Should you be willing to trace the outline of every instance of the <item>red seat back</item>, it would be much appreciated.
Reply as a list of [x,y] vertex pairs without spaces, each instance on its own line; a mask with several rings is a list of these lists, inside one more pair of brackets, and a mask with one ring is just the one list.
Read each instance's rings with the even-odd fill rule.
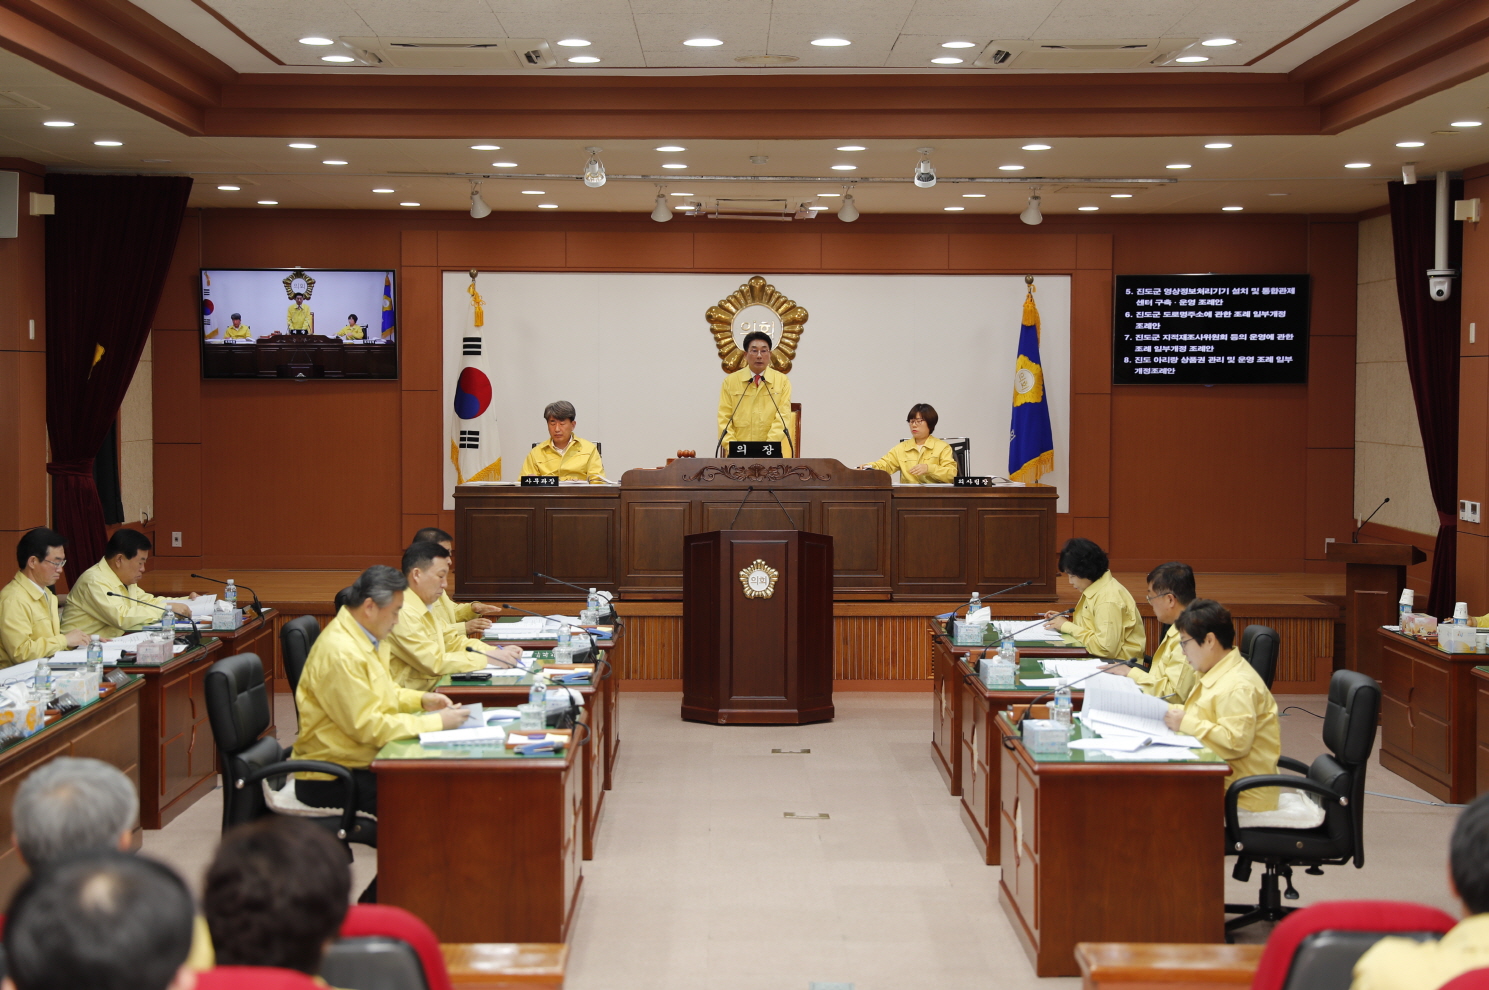
[[1443,985],[1439,990],[1489,990],[1489,968],[1481,968],[1464,973]]
[[1336,901],[1310,906],[1290,914],[1275,927],[1267,943],[1252,983],[1252,990],[1282,990],[1295,954],[1302,941],[1315,933],[1327,931],[1353,931],[1390,933],[1413,932],[1448,932],[1456,923],[1455,919],[1437,908],[1408,902],[1380,901]]
[[415,950],[421,961],[429,990],[453,990],[438,939],[426,923],[407,910],[389,905],[357,904],[350,908],[339,933],[343,937],[382,936],[403,941]]
[[196,986],[200,990],[325,990],[324,985],[307,975],[298,971],[272,967],[236,966],[219,966],[199,976]]

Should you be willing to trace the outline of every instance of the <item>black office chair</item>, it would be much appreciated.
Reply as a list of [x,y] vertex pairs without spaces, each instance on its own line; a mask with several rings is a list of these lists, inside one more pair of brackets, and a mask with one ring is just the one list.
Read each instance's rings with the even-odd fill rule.
[[422,963],[414,949],[407,942],[387,936],[340,937],[332,941],[323,958],[319,976],[329,985],[344,990],[428,990]]
[[292,698],[296,691],[309,653],[320,632],[320,626],[315,616],[305,615],[287,622],[280,631],[284,667],[289,682]]
[[337,593],[333,601],[334,610],[337,614],[349,601],[352,590],[352,586],[347,586]]
[[[952,448],[952,453],[957,466],[956,477],[966,477],[971,475],[970,464],[970,438],[960,437],[947,437],[942,439]],[[902,442],[911,438],[900,438]]]
[[233,655],[211,665],[204,677],[205,699],[212,731],[220,757],[223,780],[223,830],[275,813],[266,800],[259,782],[271,778],[271,786],[284,786],[279,778],[298,771],[326,773],[342,780],[347,794],[342,810],[329,810],[325,816],[303,816],[334,833],[343,843],[356,842],[376,846],[376,821],[356,813],[356,786],[349,769],[330,762],[289,759],[292,753],[271,735],[264,735],[271,722],[268,695],[262,662],[255,653]]
[[1274,628],[1257,624],[1248,624],[1243,631],[1239,649],[1243,658],[1249,662],[1270,690],[1274,679],[1277,657],[1280,650],[1280,636]]
[[[1375,738],[1380,701],[1380,686],[1372,677],[1355,671],[1339,670],[1332,675],[1323,729],[1323,742],[1330,752],[1316,757],[1311,766],[1283,755],[1278,767],[1303,776],[1259,775],[1238,779],[1228,789],[1225,800],[1227,854],[1238,857],[1232,876],[1243,882],[1250,879],[1253,862],[1264,864],[1258,905],[1225,905],[1225,913],[1240,915],[1225,922],[1227,932],[1261,921],[1279,921],[1294,909],[1282,907],[1282,899],[1298,899],[1291,880],[1293,866],[1307,866],[1307,874],[1322,875],[1321,866],[1352,863],[1357,868],[1364,866],[1363,818],[1366,770]],[[1249,789],[1277,786],[1286,787],[1320,796],[1325,814],[1324,822],[1315,828],[1241,827],[1238,814],[1238,798]],[[1279,880],[1286,882],[1286,894],[1279,894]]]

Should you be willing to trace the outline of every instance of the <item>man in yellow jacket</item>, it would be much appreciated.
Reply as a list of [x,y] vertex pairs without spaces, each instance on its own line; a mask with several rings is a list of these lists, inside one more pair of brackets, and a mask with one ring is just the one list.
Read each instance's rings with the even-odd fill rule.
[[549,440],[539,444],[531,450],[524,461],[520,472],[521,476],[557,476],[562,481],[584,481],[592,483],[603,483],[603,467],[599,451],[593,443],[574,436],[577,415],[574,405],[568,401],[560,400],[547,405],[543,413],[549,432]]
[[106,546],[103,559],[83,573],[69,591],[68,600],[61,617],[62,632],[78,631],[109,638],[159,623],[163,615],[162,608],[170,608],[177,616],[190,616],[190,607],[184,603],[150,595],[139,588],[138,583],[144,573],[152,543],[143,533],[128,528],[115,531]]
[[0,591],[0,667],[51,656],[60,650],[75,648],[88,643],[89,635],[79,630],[62,633],[56,596],[51,591],[65,565],[65,537],[47,528],[37,528],[26,533],[18,543],[16,553],[19,570],[13,579]]
[[[367,768],[381,747],[390,741],[415,737],[424,732],[456,728],[466,720],[468,712],[445,695],[400,688],[390,676],[388,635],[398,622],[407,584],[402,574],[390,567],[376,564],[363,572],[351,587],[347,603],[327,625],[311,649],[295,695],[301,726],[293,751],[293,759],[333,762],[353,771],[359,811],[375,815],[377,804],[376,776]],[[344,800],[343,784],[329,775],[302,771],[296,775],[296,794],[302,802],[313,807],[340,808]]]
[[[1164,722],[1172,730],[1197,738],[1205,747],[1226,761],[1232,771],[1225,781],[1226,788],[1242,777],[1276,774],[1280,749],[1280,729],[1276,702],[1259,675],[1234,647],[1235,631],[1230,612],[1216,601],[1195,598],[1176,619],[1182,649],[1199,676],[1197,685],[1184,704],[1171,706]],[[1278,807],[1278,788],[1269,787],[1247,790],[1239,797],[1238,808],[1244,811],[1270,811]]]
[[[478,637],[502,611],[500,606],[478,602],[454,603],[446,590],[442,590],[438,598],[429,608],[449,627],[453,627],[447,635],[451,637],[450,642],[468,637]],[[447,532],[437,527],[425,527],[416,532],[411,543],[430,542],[438,544],[449,554],[449,569],[453,574],[453,537]]]
[[314,333],[314,314],[306,304],[306,296],[302,293],[295,293],[292,298],[293,304],[287,309],[287,330],[292,334],[309,334]]
[[241,314],[233,313],[230,318],[232,323],[224,331],[225,339],[242,340],[251,339],[252,333],[250,327],[241,323]]
[[1194,575],[1188,564],[1169,562],[1154,568],[1147,576],[1147,600],[1159,622],[1169,627],[1154,654],[1149,670],[1118,665],[1106,668],[1110,672],[1128,676],[1147,694],[1183,705],[1193,691],[1198,681],[1197,673],[1184,656],[1176,623],[1177,616],[1196,598]]
[[931,435],[938,423],[938,415],[932,405],[920,403],[912,406],[906,421],[913,437],[898,444],[876,462],[860,465],[860,469],[874,469],[892,473],[899,471],[902,484],[950,483],[957,474],[957,465],[950,445]]
[[746,335],[743,344],[747,367],[726,377],[721,386],[718,415],[718,425],[721,441],[727,452],[727,444],[736,441],[762,441],[780,443],[786,456],[797,456],[788,434],[791,421],[791,384],[787,375],[771,367],[772,339],[760,330]]
[[1060,553],[1058,566],[1071,586],[1080,594],[1070,619],[1056,612],[1045,612],[1047,628],[1061,633],[1068,643],[1085,648],[1092,656],[1116,660],[1134,660],[1142,657],[1145,638],[1143,623],[1132,596],[1110,573],[1107,554],[1095,542],[1082,538],[1074,538],[1066,542]]
[[523,655],[520,647],[510,645],[488,649],[481,640],[461,637],[452,644],[446,634],[450,626],[432,609],[442,594],[450,563],[449,552],[434,542],[416,542],[405,551],[402,561],[402,572],[408,584],[397,623],[387,637],[390,651],[390,672],[394,682],[400,687],[422,692],[432,690],[442,676],[483,669],[493,657],[499,665],[514,665]]
[[355,340],[362,340],[366,337],[363,328],[356,323],[357,318],[356,314],[350,314],[346,325],[339,330],[336,336],[348,341]]

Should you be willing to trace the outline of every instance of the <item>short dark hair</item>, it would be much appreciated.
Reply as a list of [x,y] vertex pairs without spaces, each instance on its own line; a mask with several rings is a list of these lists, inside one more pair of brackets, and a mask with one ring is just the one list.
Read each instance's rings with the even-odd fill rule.
[[774,343],[770,335],[762,331],[755,330],[749,333],[744,337],[741,346],[741,350],[747,352],[752,344],[755,340],[762,340],[767,344],[767,348],[773,350]]
[[1146,578],[1147,583],[1154,592],[1172,594],[1181,604],[1186,606],[1196,598],[1195,581],[1193,571],[1189,565],[1179,562],[1168,562],[1151,569]]
[[68,540],[60,534],[46,527],[39,527],[31,530],[22,536],[17,545],[16,556],[19,569],[24,570],[32,556],[40,560],[45,560],[51,548],[65,546]]
[[929,432],[934,433],[938,422],[938,415],[934,407],[927,403],[918,403],[912,406],[907,416],[907,422],[914,420],[918,415],[927,425]]
[[408,587],[406,579],[400,571],[385,565],[374,565],[367,568],[346,591],[345,607],[357,609],[370,597],[378,607],[387,607],[395,593],[405,591]]
[[1450,871],[1454,889],[1471,914],[1489,913],[1489,795],[1483,795],[1468,805],[1458,817],[1450,839]]
[[68,990],[85,986],[93,990],[166,990],[189,955],[194,931],[193,899],[178,876],[163,865],[146,858],[115,851],[89,854],[66,860],[31,875],[11,902],[6,915],[4,942],[7,969],[18,990]]
[[572,403],[565,400],[558,400],[547,405],[544,410],[543,417],[545,421],[553,419],[573,421],[577,419],[576,409]]
[[1109,559],[1104,550],[1094,542],[1083,538],[1072,538],[1065,543],[1060,551],[1058,565],[1061,573],[1081,578],[1088,581],[1094,581],[1106,574],[1109,569]]
[[353,313],[347,316],[349,321],[355,321],[357,318],[357,314]]
[[106,545],[104,555],[105,560],[121,553],[126,559],[134,559],[140,552],[152,550],[153,546],[149,538],[140,531],[128,528],[121,528],[112,535]]
[[240,319],[242,318],[240,313],[230,313],[230,319]]
[[1175,626],[1183,633],[1198,642],[1203,642],[1212,632],[1221,646],[1227,650],[1233,649],[1235,639],[1235,630],[1230,611],[1213,599],[1194,598],[1175,621]]
[[416,532],[410,544],[422,542],[444,543],[448,542],[454,544],[453,536],[439,527],[425,527]]
[[435,542],[424,541],[414,543],[404,551],[401,563],[401,570],[406,578],[413,569],[427,570],[436,559],[448,559],[450,555],[449,551]]
[[308,298],[305,293],[301,292],[296,292],[292,294],[292,298]]
[[351,880],[348,853],[327,831],[311,822],[287,816],[270,816],[226,832],[206,876],[202,905],[219,965],[275,967],[318,974],[326,941],[336,935],[347,913]]

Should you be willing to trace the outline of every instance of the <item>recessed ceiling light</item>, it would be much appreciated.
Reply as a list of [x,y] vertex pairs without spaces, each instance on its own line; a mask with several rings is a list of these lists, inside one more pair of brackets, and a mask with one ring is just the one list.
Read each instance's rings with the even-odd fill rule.
[[591,64],[601,62],[600,58],[593,56],[575,56],[567,59],[567,62],[579,64]]
[[1168,169],[1181,170],[1190,168],[1191,164],[1179,163],[1170,164],[1165,167]]
[[1120,198],[1118,199],[1132,198],[1132,194],[1110,194],[1110,198]]
[[341,166],[349,164],[344,160],[323,160],[322,165]]
[[986,198],[986,194],[974,193],[969,193],[965,194],[961,194],[963,198]]
[[688,167],[686,164],[678,163],[665,163],[661,166],[667,169],[684,169]]
[[683,45],[693,47],[715,47],[723,44],[722,40],[710,38],[694,38],[683,41]]
[[1015,164],[1005,165],[999,166],[999,170],[1008,171],[1016,171],[1023,170],[1026,166]]
[[1209,57],[1205,56],[1191,55],[1189,56],[1182,56],[1175,59],[1176,63],[1182,63],[1186,64],[1195,63],[1200,63],[1209,61]]
[[141,163],[169,163],[172,161],[168,159],[156,159],[152,158],[150,159],[141,159]]
[[962,49],[976,47],[976,43],[967,41],[949,41],[951,42],[942,43],[940,47],[950,49]]
[[316,144],[304,142],[297,142],[295,143],[291,143],[287,146],[292,149],[311,150],[318,148]]
[[1221,209],[1226,212],[1238,212],[1243,210],[1243,206],[1223,206]]
[[540,203],[537,208],[544,209],[557,209],[559,205],[555,204]]
[[396,191],[391,188],[386,188],[380,187],[372,189],[372,192],[380,194],[390,194]]
[[1223,149],[1228,149],[1234,146],[1230,143],[1226,142],[1212,142],[1204,145],[1205,148],[1214,150]]
[[591,43],[587,40],[575,38],[558,40],[555,44],[565,47],[588,47]]
[[810,43],[814,46],[823,47],[843,47],[851,45],[851,41],[846,39],[829,37],[812,40]]
[[541,190],[522,190],[520,194],[527,195],[546,195],[546,192]]
[[841,198],[842,194],[836,193],[818,193],[817,196],[819,198]]
[[1290,195],[1289,193],[1285,192],[1271,192],[1267,195],[1275,197],[1284,197]]
[[1462,120],[1451,122],[1449,126],[1456,128],[1465,128],[1482,126],[1482,122],[1474,120]]
[[492,162],[492,167],[507,168],[517,167],[517,163],[505,161]]
[[334,44],[333,40],[328,38],[317,36],[310,36],[299,39],[299,43],[312,46],[328,46]]
[[216,188],[221,191],[240,191],[241,187],[237,185],[223,184],[225,185],[218,185]]
[[321,60],[333,63],[351,63],[356,60],[351,56],[343,55],[328,55],[321,57]]
[[949,212],[963,211],[966,207],[958,206],[947,206],[942,209]]
[[866,150],[866,146],[852,145],[845,146],[839,146],[834,150],[849,152],[861,151]]
[[654,150],[661,152],[681,152],[687,150],[687,149],[681,146],[673,145],[659,146]]
[[122,146],[123,142],[112,140],[94,140],[93,145],[101,147],[118,147]]
[[278,201],[272,200],[261,200],[256,202],[259,205],[278,205]]
[[71,121],[61,120],[51,120],[49,121],[44,121],[43,126],[59,128],[63,128],[75,126],[75,123]]
[[1223,37],[1218,37],[1202,41],[1201,44],[1206,47],[1223,47],[1238,44],[1235,39]]
[[1417,148],[1424,147],[1425,142],[1417,141],[1402,141],[1395,144],[1396,147],[1403,148]]
[[858,166],[843,164],[830,166],[832,170],[843,171],[847,171],[856,170]]
[[1098,206],[1079,206],[1077,209],[1084,212],[1096,211],[1100,210]]
[[486,151],[495,150],[500,150],[501,146],[492,144],[479,144],[479,145],[470,146],[472,150]]
[[1022,150],[1031,151],[1036,151],[1051,150],[1051,145],[1035,143],[1022,146]]
[[680,197],[691,197],[696,195],[690,192],[675,192],[670,194],[671,196]]
[[1345,168],[1354,169],[1362,169],[1371,167],[1371,163],[1365,162],[1356,162],[1354,163],[1348,163],[1344,165]]
[[417,207],[421,205],[419,202],[414,202],[409,201],[405,202],[402,202],[398,205],[405,207]]
[[955,64],[962,64],[965,60],[955,57],[937,57],[930,60],[934,64],[950,65]]

